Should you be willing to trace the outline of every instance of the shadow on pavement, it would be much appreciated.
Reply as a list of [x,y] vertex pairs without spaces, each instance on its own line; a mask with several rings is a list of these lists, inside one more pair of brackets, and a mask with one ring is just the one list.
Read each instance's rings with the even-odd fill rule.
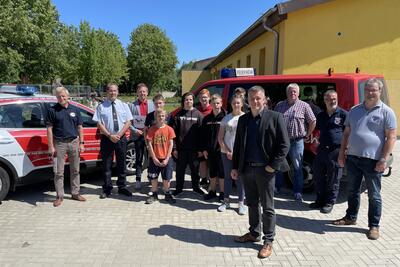
[[315,233],[316,234],[324,234],[328,232],[350,232],[366,234],[366,229],[355,227],[357,226],[338,226],[332,225],[332,220],[318,220],[301,217],[293,217],[285,215],[277,214],[277,225],[283,228],[298,231]]
[[238,243],[234,242],[234,235],[224,235],[220,233],[210,230],[202,229],[193,229],[185,228],[173,225],[161,225],[160,227],[148,229],[148,233],[151,235],[158,236],[168,236],[173,239],[188,243],[199,244],[204,245],[208,247],[221,247],[234,248],[243,247],[259,249],[260,244],[252,243]]
[[198,194],[192,192],[184,191],[180,196],[176,198],[176,203],[172,205],[180,208],[185,209],[189,211],[202,210],[212,210],[212,209],[216,210],[220,204],[216,202],[205,202],[202,198],[202,196],[196,195]]

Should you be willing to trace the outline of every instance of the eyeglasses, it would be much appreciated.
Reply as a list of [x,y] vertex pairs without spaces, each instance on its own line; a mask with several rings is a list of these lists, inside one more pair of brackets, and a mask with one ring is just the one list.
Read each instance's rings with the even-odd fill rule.
[[379,89],[371,89],[365,88],[364,91],[367,92],[372,92],[372,93],[380,91]]

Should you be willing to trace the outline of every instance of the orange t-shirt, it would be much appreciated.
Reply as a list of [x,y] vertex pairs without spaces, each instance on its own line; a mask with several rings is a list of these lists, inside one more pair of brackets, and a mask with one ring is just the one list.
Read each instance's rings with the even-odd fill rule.
[[174,139],[176,136],[174,131],[170,126],[166,125],[163,127],[159,128],[155,125],[153,125],[147,132],[146,139],[152,142],[152,145],[155,156],[159,159],[164,159],[169,155],[167,155],[170,143],[170,140]]

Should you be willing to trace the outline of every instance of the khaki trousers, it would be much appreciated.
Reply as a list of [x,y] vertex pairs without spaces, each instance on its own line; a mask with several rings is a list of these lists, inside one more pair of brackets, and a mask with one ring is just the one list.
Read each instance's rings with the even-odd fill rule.
[[58,198],[63,198],[64,194],[64,173],[65,159],[65,155],[68,155],[68,160],[70,167],[70,177],[71,195],[78,195],[80,188],[80,165],[79,142],[79,138],[77,138],[72,141],[68,142],[55,141],[56,156],[54,164],[54,175],[55,173],[54,181],[56,192]]

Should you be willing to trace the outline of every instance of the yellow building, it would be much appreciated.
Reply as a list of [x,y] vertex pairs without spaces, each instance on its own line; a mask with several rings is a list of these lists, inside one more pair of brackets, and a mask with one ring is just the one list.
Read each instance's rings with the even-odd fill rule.
[[[357,67],[362,73],[375,74],[384,74],[387,83],[390,105],[395,111],[400,125],[400,29],[397,25],[400,12],[400,0],[293,0],[278,4],[267,11],[215,58],[205,69],[203,75],[212,79],[218,78],[220,69],[227,67],[251,67],[256,68],[258,74],[275,74],[326,73],[331,66],[337,73],[354,72]],[[184,90],[193,89],[197,87],[186,83]]]

